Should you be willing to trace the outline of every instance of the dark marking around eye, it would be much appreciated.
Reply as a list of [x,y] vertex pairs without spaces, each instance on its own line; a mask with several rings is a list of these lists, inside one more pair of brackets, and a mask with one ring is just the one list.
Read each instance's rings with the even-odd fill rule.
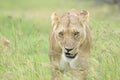
[[74,32],[74,36],[78,35],[80,33],[78,32]]
[[73,36],[74,34],[74,38],[78,38],[80,35],[80,33],[78,32],[74,32]]
[[59,32],[59,36],[62,37],[63,37],[64,33],[63,35],[63,32]]

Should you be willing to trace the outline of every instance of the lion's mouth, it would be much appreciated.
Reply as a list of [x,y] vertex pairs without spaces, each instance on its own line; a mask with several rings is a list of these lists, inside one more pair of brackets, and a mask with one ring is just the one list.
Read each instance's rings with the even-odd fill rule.
[[65,56],[68,58],[72,58],[71,59],[75,58],[78,53],[74,54],[72,54],[67,52],[66,54],[65,52]]

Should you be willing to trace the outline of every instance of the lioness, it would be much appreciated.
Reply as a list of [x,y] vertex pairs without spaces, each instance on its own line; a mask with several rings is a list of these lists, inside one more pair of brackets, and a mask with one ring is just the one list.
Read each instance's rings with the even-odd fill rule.
[[[79,11],[73,9],[69,11],[60,16],[59,16],[55,13],[52,14],[52,30],[51,28],[49,43],[50,43],[49,50],[49,56],[52,67],[51,68],[51,73],[52,75],[51,80],[86,80],[86,72],[88,68],[89,60],[89,56],[91,45],[91,36],[90,29],[87,22],[88,22],[88,19],[89,15],[88,11],[83,10]],[[69,76],[70,77],[65,79],[64,73],[65,75],[66,73],[68,77]]]

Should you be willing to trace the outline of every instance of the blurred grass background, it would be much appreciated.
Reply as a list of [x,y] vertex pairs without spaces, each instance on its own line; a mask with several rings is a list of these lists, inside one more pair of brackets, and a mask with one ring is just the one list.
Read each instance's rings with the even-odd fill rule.
[[93,37],[93,47],[91,51],[91,55],[90,60],[91,63],[90,68],[89,79],[87,80],[120,80],[120,14],[119,7],[116,5],[97,2],[94,0],[59,0],[61,1],[55,0],[50,0],[52,1],[46,0],[0,0],[0,80],[50,80],[49,60],[48,55],[48,43],[49,33],[51,25],[51,21],[50,17],[52,13],[52,12],[56,11],[59,15],[60,14],[73,8],[80,10],[83,9],[88,10],[90,13],[90,18],[89,22],[91,29]]

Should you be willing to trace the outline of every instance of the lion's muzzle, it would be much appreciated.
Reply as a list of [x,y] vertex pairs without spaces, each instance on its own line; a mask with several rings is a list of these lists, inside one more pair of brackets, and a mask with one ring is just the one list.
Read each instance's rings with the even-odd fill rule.
[[66,57],[71,59],[75,58],[78,53],[74,54],[68,53],[69,52],[65,53],[65,55]]
[[64,49],[68,51],[67,52],[71,51],[75,48],[66,48]]

